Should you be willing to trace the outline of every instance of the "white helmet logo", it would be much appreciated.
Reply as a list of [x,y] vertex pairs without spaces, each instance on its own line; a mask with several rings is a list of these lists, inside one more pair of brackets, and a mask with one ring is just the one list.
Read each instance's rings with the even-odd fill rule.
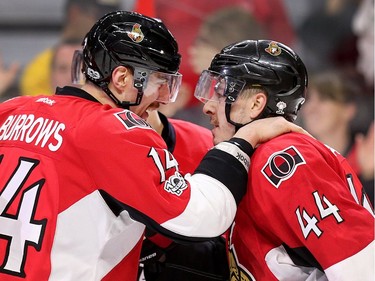
[[278,109],[276,112],[276,113],[281,115],[285,114],[284,110],[287,106],[285,102],[281,101],[279,101],[276,105],[276,106]]
[[94,70],[90,68],[88,68],[87,71],[87,75],[93,79],[97,80],[98,78],[99,80],[100,76],[99,72]]

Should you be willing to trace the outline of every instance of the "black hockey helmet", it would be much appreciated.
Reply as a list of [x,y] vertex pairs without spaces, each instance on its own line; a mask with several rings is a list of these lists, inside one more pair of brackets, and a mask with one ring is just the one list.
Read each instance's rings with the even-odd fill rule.
[[218,54],[214,57],[208,70],[203,72],[197,86],[195,96],[199,99],[205,99],[206,92],[199,87],[204,88],[200,83],[207,84],[208,75],[219,77],[225,81],[224,95],[226,96],[226,115],[229,122],[237,126],[244,125],[234,123],[229,117],[231,105],[237,98],[239,93],[246,87],[261,87],[266,90],[268,96],[266,107],[263,112],[258,118],[262,118],[270,116],[284,116],[287,120],[292,121],[296,119],[298,111],[305,100],[308,78],[306,69],[304,64],[300,58],[294,51],[284,44],[275,41],[267,40],[247,40],[238,43],[232,44],[226,47]]
[[[86,79],[100,87],[120,106],[136,105],[140,103],[150,72],[151,71],[181,76],[178,72],[181,57],[178,51],[178,46],[176,40],[167,28],[160,20],[148,17],[135,12],[123,11],[116,11],[105,15],[93,26],[86,36],[83,42],[83,58],[82,71]],[[132,68],[134,72],[134,85],[138,90],[137,102],[128,102],[122,103],[115,98],[108,88],[112,72],[117,66],[128,66]]]

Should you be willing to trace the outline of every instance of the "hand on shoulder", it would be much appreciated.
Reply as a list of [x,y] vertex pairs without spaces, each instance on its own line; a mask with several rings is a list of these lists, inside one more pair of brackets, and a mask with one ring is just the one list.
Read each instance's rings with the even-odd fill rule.
[[243,139],[247,141],[254,147],[271,139],[283,134],[291,132],[295,132],[305,134],[311,136],[308,132],[301,127],[293,123],[288,121],[283,117],[270,117],[268,118],[256,120],[244,126],[238,130],[235,136]]

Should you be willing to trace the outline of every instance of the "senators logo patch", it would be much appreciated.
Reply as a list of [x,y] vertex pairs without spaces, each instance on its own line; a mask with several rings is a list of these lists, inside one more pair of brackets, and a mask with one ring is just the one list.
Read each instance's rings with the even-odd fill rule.
[[295,172],[298,166],[306,163],[300,152],[293,146],[292,146],[284,150],[277,152],[271,155],[268,160],[265,166],[263,167],[262,172],[265,177],[269,181],[277,188],[279,187],[282,182],[290,178]]
[[134,42],[139,43],[143,41],[144,37],[144,35],[141,29],[141,25],[137,23],[133,25],[132,30],[132,31],[127,33],[130,39]]
[[139,128],[152,129],[152,128],[146,121],[136,114],[128,110],[123,110],[125,111],[119,112],[114,114],[116,118],[120,120],[123,125],[128,129]]
[[273,56],[279,56],[281,54],[282,50],[278,44],[277,43],[277,42],[272,41],[272,43],[271,41],[269,45],[265,50],[266,52]]

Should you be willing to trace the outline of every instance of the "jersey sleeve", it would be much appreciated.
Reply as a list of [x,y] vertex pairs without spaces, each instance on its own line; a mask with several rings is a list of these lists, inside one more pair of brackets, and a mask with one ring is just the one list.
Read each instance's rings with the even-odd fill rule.
[[373,276],[374,224],[374,217],[367,198],[364,193],[360,182],[342,156],[313,139],[297,134],[288,134],[289,136],[278,137],[278,141],[270,141],[267,146],[260,147],[253,157],[250,176],[252,188],[250,196],[254,198],[252,210],[260,210],[254,213],[255,220],[259,225],[274,241],[278,241],[287,249],[289,256],[294,257],[296,262],[301,262],[300,265],[316,267],[325,272],[329,280],[354,280],[359,276],[363,276],[363,280],[372,280]]
[[[247,175],[247,169],[234,155],[241,153],[240,149],[234,145],[228,144],[225,148],[219,147],[212,150],[206,155],[204,168],[194,175],[186,177],[180,174],[177,161],[168,151],[162,138],[146,123],[137,116],[129,111],[115,111],[113,116],[106,114],[103,120],[85,120],[77,128],[78,139],[77,148],[78,155],[82,158],[97,188],[114,212],[128,211],[132,218],[163,234],[176,239],[189,237],[202,238],[216,237],[225,231],[233,220],[236,210],[238,196],[242,196],[246,187]],[[222,174],[223,170],[229,177],[236,180],[223,180]],[[94,129],[87,127],[97,123]]]

